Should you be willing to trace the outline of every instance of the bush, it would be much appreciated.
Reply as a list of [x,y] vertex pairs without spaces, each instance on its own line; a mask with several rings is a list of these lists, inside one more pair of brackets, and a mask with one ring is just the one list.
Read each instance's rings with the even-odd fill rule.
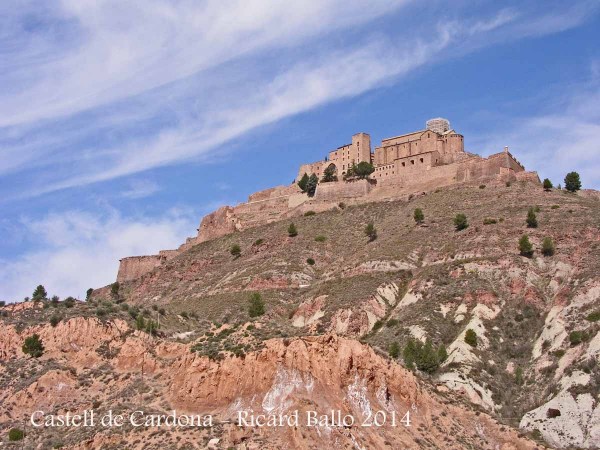
[[439,348],[438,349],[438,359],[440,363],[442,363],[447,360],[448,354],[446,348],[444,344],[441,344]]
[[339,202],[338,205],[339,208],[342,209],[342,210],[346,208],[346,204],[343,202]]
[[527,226],[529,228],[537,228],[538,224],[534,208],[529,208],[526,220]]
[[136,329],[141,331],[145,329],[146,325],[144,317],[140,314],[138,314],[136,318]]
[[497,222],[497,220],[492,218],[484,218],[483,223],[485,225],[496,224]]
[[305,217],[308,217],[316,215],[316,212],[312,210],[308,210],[310,211],[306,211],[304,214]]
[[549,237],[545,237],[542,242],[542,247],[541,251],[544,256],[550,256],[554,255],[555,251],[555,246],[552,239]]
[[508,181],[505,183],[506,187],[510,187],[511,186],[511,182],[509,181]]
[[53,315],[50,319],[50,323],[52,327],[56,327],[60,322],[61,321],[61,317],[57,315]]
[[25,339],[22,349],[23,353],[30,355],[32,357],[37,358],[43,355],[44,349],[43,343],[38,334],[33,334]]
[[581,183],[579,174],[576,172],[571,172],[566,175],[566,176],[564,180],[565,185],[565,189],[570,192],[576,192],[576,191],[581,189]]
[[262,316],[265,312],[265,304],[261,297],[260,293],[254,293],[250,295],[249,304],[249,316],[252,318]]
[[390,357],[394,359],[398,358],[400,354],[400,347],[398,343],[396,342],[394,342],[390,344],[388,351]]
[[308,263],[306,264],[313,265],[315,264],[315,260],[312,258],[307,258],[306,262]]
[[431,341],[429,340],[424,344],[420,341],[410,338],[405,346],[403,353],[404,362],[407,367],[412,369],[415,365],[418,370],[428,373],[432,373],[437,370],[441,362],[439,358],[440,350],[438,352],[434,351]]
[[184,318],[184,319],[188,319],[189,317],[188,313],[185,311],[184,311],[180,313],[180,316]]
[[420,208],[416,208],[414,211],[414,215],[413,216],[416,223],[419,224],[423,223],[424,219],[424,215],[422,210]]
[[543,181],[543,189],[546,191],[550,191],[553,187],[553,185],[551,181],[547,178],[546,177]]
[[387,321],[386,326],[389,327],[393,327],[397,325],[398,325],[399,321],[396,319],[391,319]]
[[480,186],[479,184],[479,189],[485,189],[486,187],[486,185],[485,184],[481,184]]
[[586,320],[587,320],[591,322],[596,322],[600,320],[600,310],[598,310],[591,313],[586,316]]
[[166,313],[165,308],[159,308],[158,311],[161,316],[165,316]]
[[453,220],[456,230],[456,231],[460,231],[467,228],[468,227],[468,223],[466,215],[462,213],[458,213]]
[[581,331],[572,331],[569,335],[569,340],[572,346],[575,346],[579,344],[584,341],[584,333]]
[[111,284],[111,295],[115,298],[117,298],[119,296],[119,292],[120,286],[119,282],[115,282]]
[[521,367],[517,367],[515,371],[515,383],[518,385],[522,385],[524,380],[523,379],[523,370]]
[[43,285],[38,285],[35,289],[32,295],[32,300],[34,301],[38,301],[47,299],[47,292],[44,287]]
[[327,237],[322,235],[319,235],[315,237],[315,241],[320,242],[325,242],[327,239]]
[[477,347],[478,339],[476,333],[473,329],[468,329],[465,334],[464,341],[472,347]]
[[264,239],[260,238],[256,240],[253,244],[253,246],[260,246],[263,242],[264,244]]
[[25,436],[25,435],[24,431],[18,428],[13,428],[9,430],[8,435],[9,441],[14,442],[22,440]]
[[371,242],[377,239],[377,231],[373,223],[374,222],[369,222],[366,226],[364,230],[365,235],[369,238],[369,242]]
[[372,331],[377,331],[382,328],[383,324],[384,323],[380,320],[378,320],[374,323]]
[[288,236],[290,237],[294,237],[298,235],[298,232],[296,227],[294,223],[291,223],[288,228]]
[[233,244],[230,249],[230,254],[236,258],[240,257],[241,255],[241,248],[239,244]]
[[0,301],[0,308],[6,306],[6,302],[4,301]]
[[73,297],[69,296],[63,302],[64,306],[67,308],[72,308],[75,304],[76,301],[75,300]]
[[533,250],[533,246],[530,242],[527,235],[523,235],[520,239],[518,245],[521,256],[530,257],[532,256],[534,252]]
[[561,207],[558,205],[552,205],[551,208],[551,209],[555,210],[553,209],[558,209]]
[[86,292],[86,301],[90,299],[93,292],[93,288],[89,288]]

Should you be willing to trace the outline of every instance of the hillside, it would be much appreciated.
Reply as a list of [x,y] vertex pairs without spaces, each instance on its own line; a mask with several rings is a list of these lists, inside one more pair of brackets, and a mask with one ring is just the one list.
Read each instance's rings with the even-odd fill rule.
[[[0,341],[1,425],[4,430],[18,425],[24,413],[44,399],[49,407],[79,411],[93,407],[168,411],[172,409],[215,414],[222,420],[231,419],[234,409],[261,410],[284,405],[291,409],[327,411],[337,407],[351,412],[416,410],[412,428],[294,428],[281,432],[221,425],[192,432],[135,430],[135,442],[121,434],[78,429],[60,437],[34,431],[26,438],[29,445],[58,440],[75,448],[119,448],[125,438],[132,448],[205,448],[210,438],[220,438],[216,448],[401,448],[598,448],[600,444],[600,320],[600,195],[592,191],[573,194],[558,190],[547,192],[532,182],[447,187],[401,200],[346,206],[260,226],[198,244],[136,280],[95,290],[89,301],[70,308],[45,302],[4,307]],[[443,345],[448,356],[408,371],[405,347],[428,341],[436,352]],[[25,357],[20,349],[24,339],[37,331],[47,350],[39,360]],[[266,313],[253,318],[249,314],[249,299],[258,292]],[[535,249],[531,258],[519,255],[518,239],[526,233]],[[137,316],[160,323],[158,330],[134,331]],[[551,237],[556,249],[552,256],[541,255],[542,239]],[[465,213],[469,226],[458,232],[452,222],[457,213]],[[529,229],[525,221],[529,208],[534,208],[539,226]],[[372,221],[377,238],[370,241],[363,230]],[[416,208],[422,209],[425,221],[419,225],[412,216]],[[468,330],[474,330],[476,343],[464,341]],[[288,227],[293,220],[298,236],[289,236]],[[48,324],[52,316],[61,320],[56,326]],[[232,246],[239,245],[240,255],[232,255]]]

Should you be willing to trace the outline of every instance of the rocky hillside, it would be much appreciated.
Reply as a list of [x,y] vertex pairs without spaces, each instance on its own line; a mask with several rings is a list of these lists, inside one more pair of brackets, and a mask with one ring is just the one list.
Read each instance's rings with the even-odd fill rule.
[[[204,448],[212,438],[215,448],[536,448],[598,448],[600,444],[600,320],[600,197],[597,192],[543,191],[538,184],[505,183],[439,189],[403,200],[348,206],[292,219],[298,235],[289,236],[290,220],[269,224],[199,244],[135,281],[95,290],[88,302],[70,308],[46,302],[4,308],[0,353],[1,396],[0,427],[17,427],[24,414],[41,402],[56,410],[113,409],[167,412],[171,409],[217,415],[219,425],[189,431],[136,428],[113,432],[79,429],[58,437],[35,429],[25,438],[31,446],[56,440],[81,448],[121,448],[125,441],[132,448]],[[282,408],[281,412],[340,409],[359,418],[377,411],[394,412],[400,417],[412,410],[412,427],[285,427],[285,431],[244,427],[229,422],[236,410],[270,412]],[[20,349],[24,338],[38,332],[47,350],[40,358],[25,357]],[[533,245],[533,256],[521,256],[517,242],[525,233]],[[458,212],[465,214],[469,226],[458,232],[452,220]],[[549,236],[556,248],[542,255],[542,241]],[[526,215],[532,207],[538,227],[527,228]],[[418,224],[413,217],[416,207],[424,212],[424,221]],[[376,237],[364,235],[368,222],[376,228]]]

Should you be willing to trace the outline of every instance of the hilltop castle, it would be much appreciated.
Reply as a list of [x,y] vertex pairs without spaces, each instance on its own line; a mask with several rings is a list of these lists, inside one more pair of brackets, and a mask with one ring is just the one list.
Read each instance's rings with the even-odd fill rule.
[[[121,258],[117,281],[121,282],[136,279],[196,244],[238,231],[290,217],[298,216],[309,210],[322,211],[333,208],[341,201],[348,203],[359,203],[399,199],[416,192],[428,191],[458,183],[505,182],[519,180],[540,183],[536,172],[528,172],[505,147],[503,151],[485,158],[464,151],[464,137],[452,129],[448,120],[437,118],[427,121],[425,129],[389,138],[383,139],[380,146],[371,151],[370,135],[363,133],[352,135],[352,142],[329,152],[327,157],[321,161],[302,165],[299,169],[296,181],[300,180],[304,174],[315,174],[321,181],[326,170],[334,174],[338,181],[319,183],[312,198],[302,191],[297,184],[272,188],[249,195],[248,202],[233,207],[225,206],[202,218],[197,236],[190,238],[176,250],[163,250],[156,255]],[[350,168],[362,162],[373,164],[374,171],[368,179],[344,179]]]

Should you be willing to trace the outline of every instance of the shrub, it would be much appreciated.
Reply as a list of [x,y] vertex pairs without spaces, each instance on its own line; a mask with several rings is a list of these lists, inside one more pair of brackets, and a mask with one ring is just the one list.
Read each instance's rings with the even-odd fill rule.
[[518,245],[521,256],[530,257],[532,256],[534,252],[533,250],[533,246],[529,240],[527,235],[523,235],[520,239]]
[[315,237],[315,241],[320,242],[325,242],[327,239],[327,237],[322,235],[319,235]]
[[107,310],[99,307],[100,308],[97,308],[95,312],[97,316],[97,317],[102,318],[106,316],[107,314]]
[[584,332],[580,331],[575,330],[577,331],[572,331],[569,335],[569,340],[572,346],[575,346],[583,342],[584,338]]
[[75,304],[75,300],[73,297],[69,296],[63,302],[63,303],[66,308],[72,308]]
[[136,318],[136,329],[139,330],[144,330],[146,326],[144,317],[140,314],[138,314]]
[[6,302],[4,301],[0,301],[0,308],[6,306]]
[[188,313],[184,311],[180,313],[180,316],[186,319],[190,318],[189,317]]
[[570,192],[576,192],[576,191],[581,189],[581,183],[579,174],[576,172],[569,172],[565,177],[564,181],[565,185],[565,189]]
[[312,258],[307,258],[306,262],[308,263],[306,264],[313,265],[315,264],[315,260]]
[[497,220],[492,218],[484,218],[483,223],[485,225],[496,224],[497,222]]
[[551,181],[547,178],[546,177],[543,181],[543,189],[546,191],[550,191],[553,187],[553,185]]
[[342,209],[342,210],[346,208],[346,204],[343,202],[339,202],[338,205],[339,208]]
[[523,383],[523,370],[521,367],[517,367],[515,371],[515,383],[518,385],[522,385]]
[[52,327],[56,327],[60,322],[61,321],[61,317],[57,315],[53,315],[50,319],[50,323]]
[[560,349],[553,352],[554,356],[558,358],[562,358],[566,352],[562,349]]
[[415,365],[418,370],[428,373],[432,373],[436,371],[440,365],[439,352],[434,351],[431,341],[429,339],[423,346],[423,343],[410,338],[405,346],[403,353],[404,362],[407,367],[412,369]]
[[390,357],[394,359],[398,358],[400,354],[400,347],[398,343],[396,342],[394,342],[390,344],[388,351]]
[[312,210],[308,210],[310,211],[306,211],[304,214],[305,217],[308,217],[316,215],[316,212]]
[[479,189],[485,189],[486,187],[486,185],[485,184],[481,184],[480,186],[479,184]]
[[549,237],[545,237],[542,242],[542,247],[541,251],[544,256],[550,256],[554,255],[555,251],[555,246],[552,239]]
[[591,313],[586,316],[586,320],[587,320],[591,322],[596,322],[600,320],[600,310],[598,310]]
[[377,331],[383,326],[383,322],[380,320],[378,320],[374,323],[372,331]]
[[527,227],[530,228],[537,228],[538,224],[537,219],[534,208],[530,208],[527,215],[526,219]]
[[561,207],[558,205],[552,205],[551,208],[551,209],[555,210],[553,209],[558,209]]
[[473,347],[477,347],[477,342],[478,340],[476,332],[472,329],[468,329],[465,334],[464,341],[468,344]]
[[158,323],[152,320],[148,320],[145,327],[145,331],[149,334],[153,335],[154,337],[157,333],[158,327]]
[[396,319],[391,319],[387,321],[386,326],[389,327],[393,327],[397,325],[398,325],[399,321]]
[[296,227],[294,223],[290,223],[290,224],[288,228],[288,236],[290,237],[294,237],[298,235],[298,232]]
[[53,295],[55,296],[52,296],[51,301],[50,299],[51,304],[53,307],[57,307],[59,303],[60,299],[57,295]]
[[416,208],[414,211],[414,215],[413,216],[416,223],[419,224],[423,223],[424,219],[424,215],[422,210],[420,208]]
[[38,285],[35,289],[32,295],[32,300],[35,301],[45,300],[47,297],[47,292],[44,287],[43,285]]
[[38,334],[33,334],[25,339],[22,349],[23,353],[30,355],[32,357],[37,358],[43,355],[44,349],[43,343]]
[[165,308],[159,308],[158,312],[159,312],[160,315],[164,316],[166,313]]
[[124,311],[129,311],[129,305],[126,303],[122,303],[121,305],[121,309]]
[[374,222],[369,222],[366,226],[364,230],[365,235],[369,238],[369,242],[371,242],[377,239],[377,231],[373,223]]
[[249,301],[249,316],[252,318],[262,316],[265,312],[265,304],[260,294],[256,292],[251,294]]
[[86,292],[86,301],[90,299],[93,292],[93,288],[89,288]]
[[233,244],[230,248],[230,254],[236,258],[240,257],[241,255],[241,248],[239,244]]
[[462,213],[458,213],[453,220],[456,230],[456,231],[460,231],[467,228],[468,227],[468,223],[466,215]]
[[9,441],[14,442],[19,441],[23,439],[25,435],[24,431],[18,428],[13,428],[9,430],[8,435]]
[[508,181],[505,183],[506,187],[510,187],[511,186],[511,182],[509,181]]
[[264,244],[264,239],[260,238],[256,240],[253,244],[253,246],[260,246],[263,242]]

